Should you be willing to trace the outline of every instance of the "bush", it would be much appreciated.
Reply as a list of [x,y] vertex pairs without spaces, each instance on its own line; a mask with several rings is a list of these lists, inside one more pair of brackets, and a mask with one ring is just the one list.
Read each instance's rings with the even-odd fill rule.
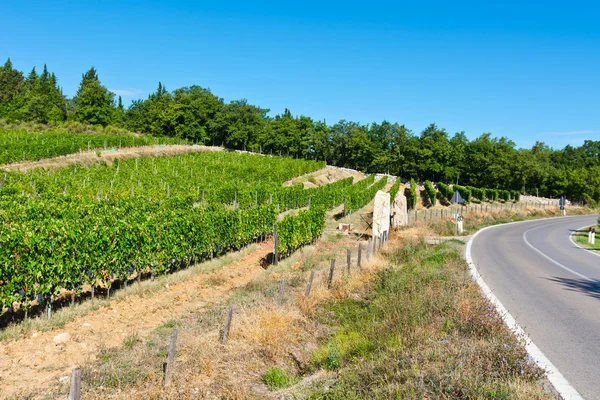
[[516,201],[520,201],[520,192],[516,190],[512,190],[514,191],[511,191],[512,199]]
[[425,190],[432,205],[433,206],[437,205],[436,204],[436,198],[437,192],[430,181],[428,179],[424,184]]
[[291,380],[286,371],[278,367],[272,367],[264,374],[263,379],[264,382],[271,391],[287,387],[291,384]]

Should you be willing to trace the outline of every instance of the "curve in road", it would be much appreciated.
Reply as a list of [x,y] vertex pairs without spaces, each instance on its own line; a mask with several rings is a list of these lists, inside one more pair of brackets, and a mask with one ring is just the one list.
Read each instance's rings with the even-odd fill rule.
[[509,326],[518,334],[526,333],[530,340],[527,347],[532,357],[548,370],[548,378],[564,399],[591,399],[600,398],[600,381],[598,374],[600,367],[600,257],[575,245],[570,239],[570,234],[583,226],[596,223],[596,215],[587,216],[563,217],[493,226],[477,232],[467,244],[466,257],[472,273],[487,297],[495,304]]

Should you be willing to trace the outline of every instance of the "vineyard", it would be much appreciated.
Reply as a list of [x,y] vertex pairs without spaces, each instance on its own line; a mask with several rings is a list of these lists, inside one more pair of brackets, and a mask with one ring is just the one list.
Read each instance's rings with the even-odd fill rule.
[[5,129],[0,127],[0,164],[4,164],[21,161],[33,161],[58,156],[99,149],[106,151],[118,148],[156,145],[177,144],[184,144],[188,141],[175,138],[170,138],[132,135],[96,134],[85,134],[67,133],[57,130],[31,133],[24,129]]
[[302,209],[295,215],[288,215],[278,223],[279,253],[284,257],[302,245],[313,242],[323,234],[326,211],[345,204],[349,211],[359,209],[372,200],[376,192],[385,186],[387,177],[376,181],[374,175],[353,184],[353,178],[343,179],[318,188],[304,189],[302,184],[286,187],[282,184],[293,177],[313,172],[323,167],[324,163],[245,153],[223,152],[207,152],[164,157],[121,160],[110,165],[100,164],[84,167],[76,165],[56,170],[35,169],[25,173],[7,172],[1,177],[0,200],[0,306],[9,312],[16,302],[25,311],[34,303],[48,302],[65,289],[80,294],[85,288],[110,287],[115,280],[124,281],[139,276],[164,274],[242,247],[272,234],[280,212],[290,209]]

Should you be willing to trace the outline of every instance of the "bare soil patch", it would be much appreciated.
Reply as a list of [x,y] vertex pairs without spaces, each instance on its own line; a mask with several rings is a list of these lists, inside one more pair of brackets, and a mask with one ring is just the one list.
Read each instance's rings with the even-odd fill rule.
[[284,183],[284,186],[291,186],[297,184],[303,184],[305,189],[324,186],[330,183],[350,177],[354,177],[354,183],[365,178],[365,174],[359,171],[331,166],[326,166],[326,167],[314,172],[297,177],[294,178]]

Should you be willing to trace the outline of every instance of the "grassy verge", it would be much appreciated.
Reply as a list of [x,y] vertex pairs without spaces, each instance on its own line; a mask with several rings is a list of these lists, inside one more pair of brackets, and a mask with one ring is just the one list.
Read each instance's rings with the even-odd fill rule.
[[[600,251],[600,237],[596,239],[596,243],[593,245],[588,242],[588,232],[589,226],[584,228],[580,229],[572,234],[572,238],[577,244],[586,249],[594,251]],[[600,236],[600,225],[594,225],[590,227],[594,227]]]
[[536,399],[549,398],[539,383],[544,373],[529,360],[523,345],[509,332],[492,306],[480,295],[478,287],[469,279],[460,244],[450,242],[429,248],[421,243],[411,243],[389,249],[386,258],[386,267],[373,278],[366,296],[360,299],[352,298],[324,303],[317,314],[320,322],[330,327],[326,336],[321,338],[320,347],[314,354],[314,368],[337,371],[337,376],[332,380],[317,384],[306,394],[309,399],[387,399],[402,398]]
[[[472,234],[484,227],[492,225],[536,219],[561,216],[563,212],[557,208],[559,207],[539,209],[535,208],[508,210],[500,210],[492,212],[475,212],[464,215],[463,225],[464,229],[462,235],[457,235],[456,228],[456,224],[453,219],[448,219],[428,221],[418,221],[398,232],[418,235],[467,236]],[[581,215],[598,213],[598,209],[586,208],[571,208],[568,215]]]

